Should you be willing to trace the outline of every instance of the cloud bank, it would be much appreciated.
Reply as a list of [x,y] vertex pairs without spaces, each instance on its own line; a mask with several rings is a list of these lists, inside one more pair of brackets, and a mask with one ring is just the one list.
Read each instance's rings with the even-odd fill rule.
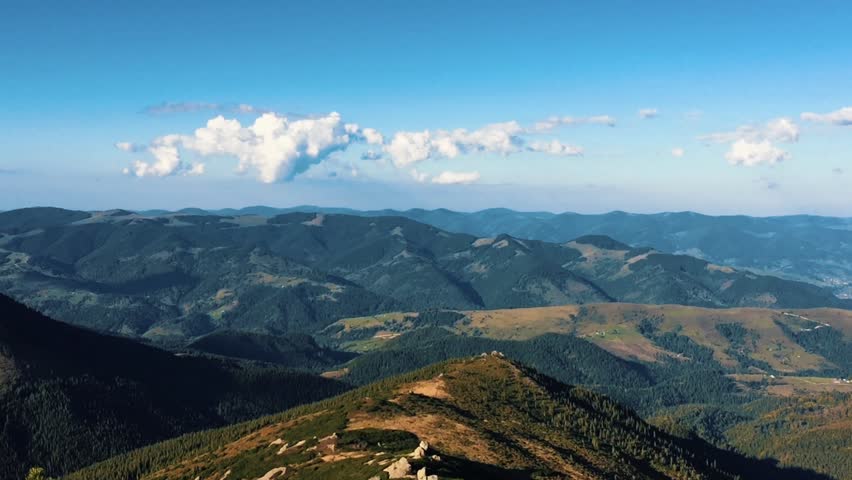
[[[359,153],[361,160],[387,160],[396,168],[409,170],[416,181],[426,181],[431,175],[413,170],[414,166],[431,159],[451,159],[473,153],[486,153],[507,156],[522,153],[541,153],[556,156],[580,156],[584,148],[554,139],[529,141],[526,137],[548,131],[561,125],[591,124],[613,126],[616,119],[606,115],[586,117],[554,116],[526,128],[516,121],[488,124],[476,129],[398,131],[387,137],[376,129],[345,122],[338,112],[307,118],[292,118],[273,112],[263,112],[251,124],[243,124],[239,119],[216,115],[191,134],[170,134],[157,137],[146,146],[124,141],[115,143],[117,149],[130,153],[147,152],[151,160],[135,160],[124,172],[137,177],[163,177],[175,175],[199,175],[205,172],[205,162],[188,162],[184,157],[188,151],[198,157],[231,157],[237,160],[237,173],[254,173],[260,182],[269,183],[289,180],[324,161],[332,154],[358,144],[372,147]],[[151,113],[163,113],[231,109],[243,113],[260,112],[250,105],[225,106],[211,103],[160,104],[147,110]],[[470,183],[480,179],[480,173],[444,171],[432,178],[431,182],[441,184]]]

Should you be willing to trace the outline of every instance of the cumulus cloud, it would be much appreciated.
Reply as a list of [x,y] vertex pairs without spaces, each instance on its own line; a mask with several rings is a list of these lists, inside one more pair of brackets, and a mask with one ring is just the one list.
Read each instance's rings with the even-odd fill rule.
[[616,119],[608,115],[599,115],[595,116],[583,117],[561,116],[552,116],[537,122],[528,130],[533,133],[540,132],[548,132],[560,126],[577,125],[587,124],[596,125],[602,125],[614,127],[616,123]]
[[140,177],[149,176],[157,176],[162,177],[185,172],[193,168],[181,161],[178,145],[182,138],[178,135],[167,135],[155,139],[147,149],[154,158],[154,162],[147,162],[139,160],[135,161],[131,169],[125,169],[124,172],[130,174]]
[[773,142],[794,143],[798,141],[800,133],[799,128],[790,118],[781,117],[771,120],[763,125],[744,125],[731,132],[721,132],[703,136],[699,138],[710,143],[729,143],[730,147],[725,156],[730,164],[737,165],[753,166],[763,164],[774,164],[790,158],[788,153],[774,145]]
[[[127,152],[148,152],[150,159],[136,161],[124,171],[129,175],[161,177],[182,174],[201,175],[205,168],[204,163],[190,163],[184,159],[184,155],[231,157],[237,159],[237,172],[253,172],[261,182],[268,183],[288,180],[327,160],[332,153],[345,150],[353,144],[374,146],[360,154],[361,160],[387,160],[397,168],[408,169],[428,159],[451,159],[471,153],[488,153],[506,156],[523,152],[538,152],[558,156],[576,156],[584,154],[582,147],[563,143],[558,140],[529,141],[527,137],[542,130],[525,128],[516,121],[494,123],[475,129],[398,131],[388,138],[374,128],[363,128],[355,123],[345,123],[336,111],[326,115],[293,118],[273,112],[266,112],[256,117],[251,124],[238,119],[217,115],[190,134],[170,134],[156,138],[148,145],[142,146],[127,142],[115,143],[116,147]],[[578,124],[614,125],[615,120],[606,115],[591,117],[553,117],[550,121],[557,125]],[[430,178],[437,183],[466,183],[474,172],[446,172],[433,178],[415,171],[414,176],[419,182]],[[218,104],[168,104],[162,109],[170,111],[219,108]],[[245,112],[254,107],[246,106]]]
[[678,147],[671,149],[671,153],[673,157],[680,158],[684,156],[685,152],[686,151],[682,148]]
[[159,104],[146,107],[141,112],[151,115],[159,115],[181,113],[188,113],[206,111],[215,111],[225,113],[249,114],[256,113],[266,113],[270,111],[248,104],[226,103],[196,102],[164,102]]
[[762,164],[775,164],[789,158],[789,154],[781,149],[774,146],[769,140],[755,141],[740,139],[733,143],[725,156],[729,163],[733,165],[737,165],[754,166]]
[[237,171],[242,172],[254,171],[261,182],[268,183],[290,179],[306,170],[312,165],[320,162],[333,152],[347,148],[350,144],[361,141],[364,135],[356,124],[343,124],[340,114],[333,112],[327,115],[311,118],[292,120],[274,113],[266,113],[257,118],[252,125],[244,126],[236,119],[227,119],[220,115],[209,120],[205,126],[196,130],[193,135],[169,135],[157,138],[148,149],[156,161],[149,163],[138,160],[129,172],[137,176],[164,176],[188,172],[199,173],[203,171],[181,161],[180,148],[198,153],[203,156],[216,155],[234,157],[238,160]]
[[799,138],[799,127],[791,119],[784,117],[769,121],[766,125],[763,133],[768,139],[777,141],[790,143],[797,142]]
[[658,116],[660,114],[656,108],[645,108],[638,111],[638,116],[643,119],[652,119]]
[[444,171],[432,179],[432,183],[445,185],[454,184],[469,184],[477,181],[481,178],[479,172],[474,171],[470,172],[462,172]]
[[384,143],[384,138],[382,134],[375,129],[371,128],[363,128],[362,133],[363,137],[367,144],[371,144],[380,145]]
[[847,126],[852,125],[852,107],[845,107],[838,110],[831,112],[820,114],[819,113],[807,112],[801,114],[801,119],[807,121],[826,123],[843,126]]
[[394,164],[398,167],[402,167],[428,159],[432,153],[432,143],[431,134],[428,130],[421,132],[399,132],[395,134],[388,145],[384,149],[391,157]]
[[579,156],[583,154],[583,148],[574,145],[564,144],[555,139],[548,142],[546,141],[538,141],[530,143],[527,147],[528,151],[545,153],[560,156]]
[[443,130],[432,131],[428,130],[414,132],[406,131],[397,132],[383,149],[391,158],[395,166],[403,168],[434,157],[454,158],[461,154],[476,152],[498,153],[506,155],[520,151],[523,141],[519,136],[523,132],[523,128],[515,121],[506,122],[487,125],[477,130],[457,129],[451,131]]
[[704,141],[711,143],[729,143],[742,139],[752,141],[761,141],[765,140],[792,143],[798,141],[799,137],[799,127],[789,117],[781,117],[771,120],[763,125],[746,125],[738,127],[736,130],[728,132],[722,132],[705,135],[699,138]]

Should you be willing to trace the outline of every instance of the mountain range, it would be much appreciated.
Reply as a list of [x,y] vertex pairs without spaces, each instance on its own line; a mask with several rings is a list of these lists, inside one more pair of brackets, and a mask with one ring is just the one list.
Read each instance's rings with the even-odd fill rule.
[[583,236],[561,243],[522,239],[503,234],[488,238],[449,232],[402,217],[372,217],[318,213],[290,213],[273,216],[170,215],[151,217],[126,211],[86,212],[36,208],[0,213],[0,290],[60,320],[165,344],[179,344],[224,328],[267,334],[294,332],[314,333],[341,318],[392,311],[443,308],[468,310],[609,302],[688,305],[712,307],[851,308],[852,299],[839,299],[828,288],[740,270],[685,255],[675,255],[644,247],[633,247],[602,235]]
[[[177,211],[181,213],[224,215],[251,215],[272,216],[293,211],[373,216],[401,216],[449,231],[485,237],[507,234],[520,238],[560,243],[585,235],[596,234],[609,236],[635,247],[649,246],[660,251],[690,255],[715,263],[806,281],[830,288],[838,295],[852,297],[852,226],[852,218],[799,215],[768,217],[754,217],[742,215],[714,216],[690,212],[671,212],[652,214],[638,214],[619,211],[601,214],[522,212],[501,208],[470,212],[458,212],[445,209],[375,210],[368,211],[310,206],[283,208],[255,206],[239,209],[204,210],[195,208]],[[169,212],[160,210],[141,213],[161,215]]]
[[[423,468],[441,478],[712,478],[849,478],[852,463],[834,453],[850,449],[848,415],[852,385],[852,300],[838,297],[830,288],[622,241],[595,231],[551,243],[508,234],[478,235],[454,232],[404,217],[328,211],[183,212],[79,211],[37,207],[0,213],[0,290],[15,299],[0,296],[0,478],[22,478],[30,465],[79,479],[198,478],[371,478],[407,459],[412,477]],[[483,448],[462,447],[441,432],[458,428]],[[322,398],[323,402],[267,417],[261,416]],[[430,455],[410,456],[421,441],[429,444]],[[436,211],[425,216],[473,215]]]

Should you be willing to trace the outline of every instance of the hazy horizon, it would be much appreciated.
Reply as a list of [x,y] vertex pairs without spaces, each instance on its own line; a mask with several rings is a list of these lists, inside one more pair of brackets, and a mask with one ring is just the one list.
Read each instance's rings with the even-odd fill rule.
[[689,214],[711,217],[732,217],[769,218],[807,216],[825,218],[852,219],[852,216],[832,215],[822,215],[806,213],[793,213],[774,215],[753,215],[732,213],[726,214],[715,214],[691,210],[669,211],[664,210],[643,212],[616,209],[603,211],[585,212],[570,210],[557,211],[551,210],[532,210],[516,209],[508,207],[491,207],[469,210],[441,207],[426,208],[417,206],[402,208],[381,207],[377,208],[356,208],[342,205],[300,204],[275,205],[271,204],[249,204],[234,206],[221,206],[203,207],[196,205],[187,205],[164,208],[150,208],[142,207],[132,208],[121,206],[90,208],[68,208],[67,206],[50,204],[33,204],[9,209],[0,209],[0,212],[31,208],[58,208],[91,212],[101,212],[117,210],[125,210],[138,213],[156,212],[160,211],[172,213],[195,209],[216,213],[227,210],[233,210],[237,211],[254,208],[268,208],[284,210],[314,209],[335,210],[349,210],[355,212],[374,212],[387,211],[404,212],[416,210],[431,211],[443,210],[455,213],[472,214],[493,210],[505,210],[524,214],[577,215],[588,216],[614,214],[639,215],[666,215]]

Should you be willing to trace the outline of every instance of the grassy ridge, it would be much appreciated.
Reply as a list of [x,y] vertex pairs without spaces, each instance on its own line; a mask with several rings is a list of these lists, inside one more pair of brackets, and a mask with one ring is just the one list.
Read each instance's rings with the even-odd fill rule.
[[[153,480],[167,479],[219,478],[229,469],[253,478],[283,465],[288,467],[288,477],[303,480],[315,478],[359,479],[378,473],[382,467],[365,463],[366,458],[391,460],[411,446],[403,431],[428,441],[443,460],[412,460],[418,469],[422,465],[446,478],[563,478],[567,475],[593,479],[614,478],[735,478],[746,473],[778,478],[824,478],[804,471],[779,469],[770,464],[717,450],[701,442],[680,440],[644,423],[638,416],[600,395],[564,384],[501,358],[490,356],[441,363],[391,379],[380,381],[341,396],[253,422],[171,440],[109,460],[66,477],[73,480],[149,478]],[[395,440],[397,447],[373,449],[370,439]],[[335,458],[319,460],[332,441]],[[284,455],[273,454],[284,441]]]

